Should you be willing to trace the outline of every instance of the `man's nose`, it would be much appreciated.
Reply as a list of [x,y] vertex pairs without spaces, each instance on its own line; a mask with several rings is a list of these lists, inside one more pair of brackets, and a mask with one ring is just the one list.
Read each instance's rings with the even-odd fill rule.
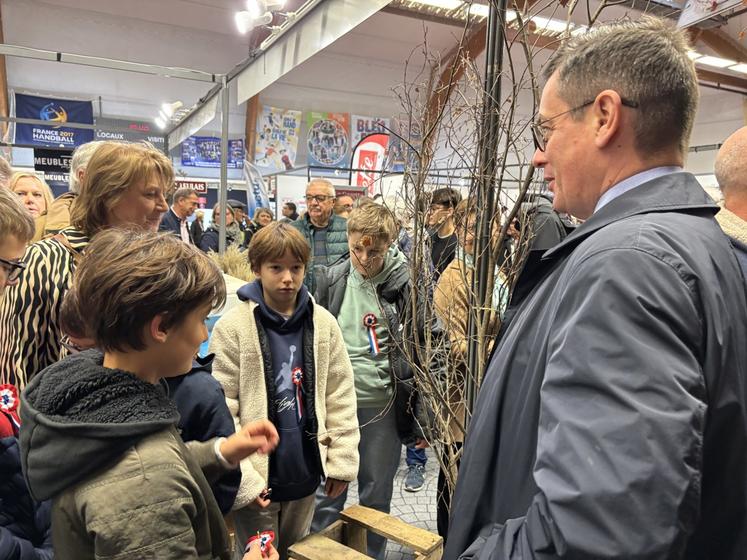
[[536,148],[532,158],[532,165],[536,168],[541,168],[545,166],[547,162],[546,154],[538,148]]

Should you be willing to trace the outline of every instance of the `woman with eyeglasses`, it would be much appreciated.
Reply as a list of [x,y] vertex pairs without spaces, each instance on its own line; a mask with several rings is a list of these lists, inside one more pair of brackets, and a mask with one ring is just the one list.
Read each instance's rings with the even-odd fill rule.
[[0,305],[0,370],[6,378],[20,389],[39,371],[64,357],[63,336],[58,319],[60,306],[76,266],[91,239],[100,231],[113,227],[157,231],[162,215],[169,208],[164,197],[173,184],[174,173],[171,160],[150,145],[102,142],[89,161],[79,194],[71,209],[71,226],[52,237],[31,245],[23,257],[26,267],[19,275],[17,284],[9,287]]

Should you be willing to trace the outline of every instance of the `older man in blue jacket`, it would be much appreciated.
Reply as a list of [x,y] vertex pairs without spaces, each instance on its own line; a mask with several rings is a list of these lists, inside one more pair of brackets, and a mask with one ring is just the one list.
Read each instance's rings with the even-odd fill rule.
[[630,559],[743,560],[747,544],[747,299],[738,260],[714,218],[717,208],[692,176],[681,169],[699,98],[697,80],[684,34],[661,20],[643,17],[640,21],[603,26],[565,41],[545,68],[547,79],[534,128],[537,147],[533,160],[554,193],[554,208],[586,221],[558,245],[540,256],[530,255],[487,369],[467,437],[452,509],[445,559]]

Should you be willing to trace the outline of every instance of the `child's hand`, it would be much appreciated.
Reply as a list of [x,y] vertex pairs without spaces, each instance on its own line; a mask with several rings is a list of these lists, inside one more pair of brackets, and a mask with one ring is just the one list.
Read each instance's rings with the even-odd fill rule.
[[225,439],[220,446],[220,451],[224,458],[230,463],[237,464],[243,459],[256,452],[263,454],[267,454],[273,450],[277,445],[279,441],[279,437],[276,429],[273,424],[266,420],[258,420],[250,423],[242,427],[240,431]]
[[328,497],[333,499],[338,497],[344,492],[348,485],[348,482],[335,479],[327,477],[325,484],[325,491]]
[[259,541],[257,541],[251,545],[248,553],[243,556],[242,560],[279,560],[279,555],[275,548],[270,544],[268,549],[264,556],[262,555],[260,546]]
[[259,495],[255,500],[255,504],[259,507],[263,509],[268,507],[272,501],[268,498],[263,498],[261,494],[260,496]]

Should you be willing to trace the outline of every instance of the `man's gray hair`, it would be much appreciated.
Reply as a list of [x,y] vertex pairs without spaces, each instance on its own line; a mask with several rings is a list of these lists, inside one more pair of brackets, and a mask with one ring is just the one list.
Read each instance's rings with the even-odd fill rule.
[[74,193],[79,193],[80,182],[77,176],[80,169],[85,169],[87,166],[90,159],[95,151],[104,141],[91,141],[77,147],[73,153],[69,177],[69,190]]
[[699,97],[697,79],[693,63],[687,55],[689,47],[685,33],[666,21],[655,17],[645,16],[639,20],[608,24],[593,28],[584,34],[573,37],[561,45],[544,70],[546,79],[558,72],[559,96],[573,108],[593,100],[604,89],[614,90],[624,99],[637,103],[635,126],[636,149],[642,154],[648,155],[678,147],[685,154],[695,117]]
[[742,127],[726,139],[718,152],[715,163],[714,170],[719,187],[722,192],[734,193],[738,191],[743,195],[747,196],[747,127]]
[[313,185],[321,186],[328,190],[328,196],[336,197],[336,192],[334,186],[331,182],[325,179],[319,178],[315,178],[310,181],[307,186],[307,189]]

